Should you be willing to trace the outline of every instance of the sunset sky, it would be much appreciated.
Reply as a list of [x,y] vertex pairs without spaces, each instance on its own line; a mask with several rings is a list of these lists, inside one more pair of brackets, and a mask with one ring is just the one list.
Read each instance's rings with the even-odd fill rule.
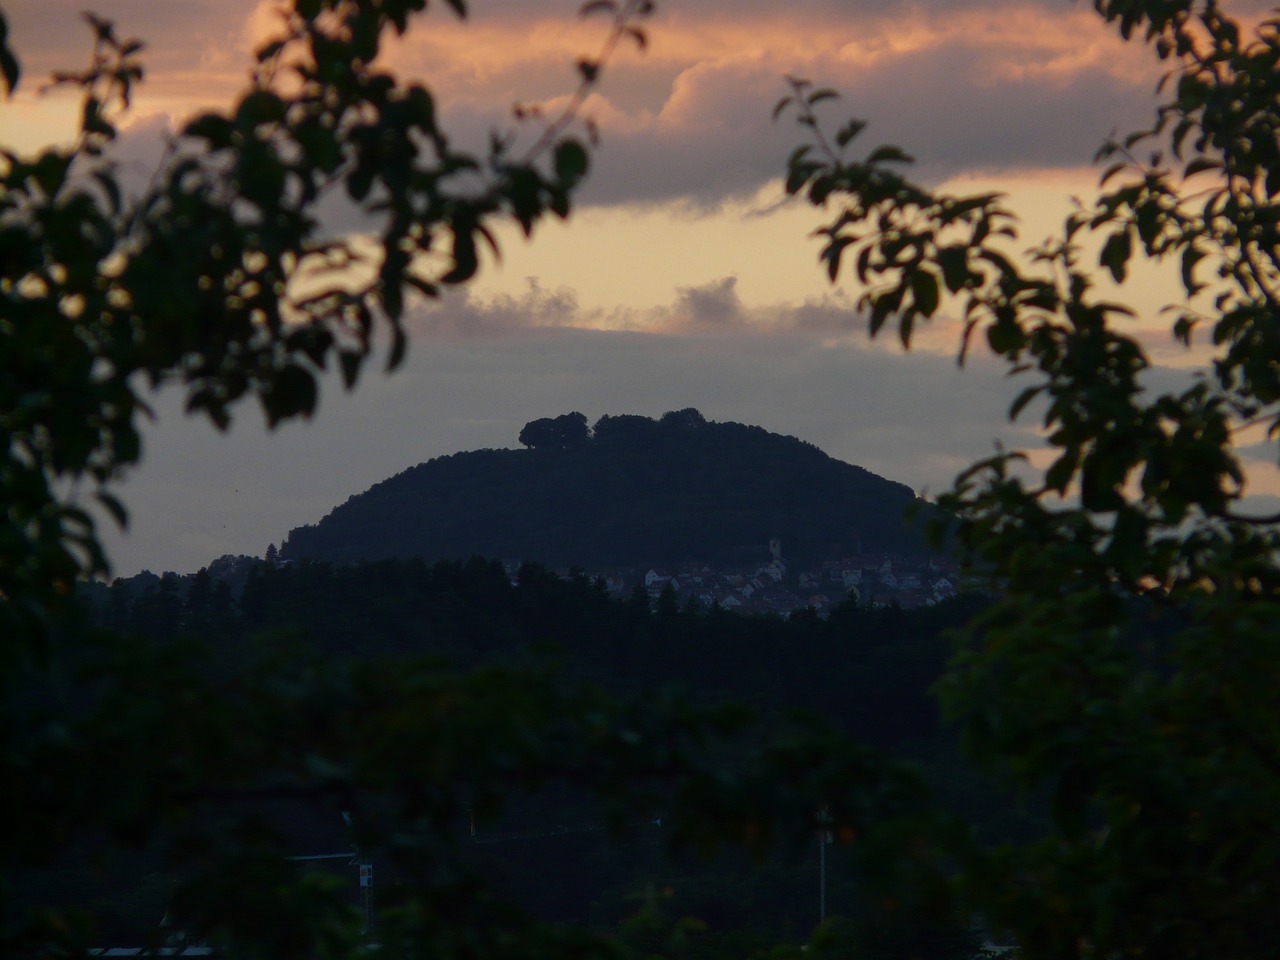
[[[133,518],[128,536],[107,536],[117,573],[194,571],[222,553],[255,553],[379,480],[432,457],[467,449],[513,446],[526,420],[580,410],[589,417],[697,407],[710,419],[753,423],[815,443],[832,455],[933,493],[1001,437],[1010,445],[1033,443],[1033,423],[1008,426],[1002,413],[1017,387],[981,358],[959,373],[955,368],[956,324],[937,322],[910,355],[890,339],[868,341],[852,285],[830,286],[817,263],[816,211],[782,201],[780,179],[788,152],[802,139],[794,123],[769,121],[789,73],[842,91],[826,113],[833,125],[852,115],[870,121],[864,144],[897,143],[917,158],[916,175],[933,185],[1005,191],[1022,217],[1027,247],[1059,225],[1073,195],[1090,196],[1098,179],[1091,156],[1109,134],[1138,128],[1151,118],[1158,68],[1143,48],[1116,39],[1084,0],[660,0],[646,50],[621,49],[587,108],[603,136],[581,204],[568,224],[541,228],[529,244],[506,230],[502,258],[462,295],[417,312],[409,361],[389,379],[371,370],[353,395],[327,390],[316,419],[267,434],[255,409],[245,406],[228,436],[181,417],[177,397],[160,396],[144,460],[122,489]],[[22,151],[68,138],[78,106],[73,99],[37,93],[43,76],[85,63],[90,36],[78,13],[87,6],[146,42],[147,75],[120,150],[126,162],[143,171],[168,129],[193,109],[224,106],[246,80],[250,49],[273,28],[272,3],[255,0],[0,0],[25,74],[20,93],[0,108],[0,142]],[[514,101],[551,101],[573,88],[575,59],[598,46],[605,21],[575,17],[580,0],[473,0],[470,20],[460,24],[441,3],[390,54],[390,66],[429,83],[442,107],[446,129],[479,149],[493,126],[507,126]],[[1167,288],[1153,271],[1127,291],[1158,358],[1177,363],[1156,313]]]

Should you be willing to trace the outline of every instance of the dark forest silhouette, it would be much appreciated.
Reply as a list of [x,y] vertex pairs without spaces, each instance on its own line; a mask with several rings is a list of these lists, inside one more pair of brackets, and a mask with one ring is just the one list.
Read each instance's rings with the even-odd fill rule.
[[790,559],[805,560],[868,551],[925,553],[923,536],[903,518],[916,499],[910,488],[831,457],[810,443],[739,423],[706,421],[698,411],[686,408],[655,419],[631,415],[601,417],[590,429],[581,412],[531,421],[519,435],[527,449],[481,450],[437,458],[409,469],[348,500],[315,525],[293,529],[281,549],[282,558],[350,562],[395,557],[462,560],[473,555],[598,568],[689,561],[728,563],[756,560],[770,539],[782,539]]

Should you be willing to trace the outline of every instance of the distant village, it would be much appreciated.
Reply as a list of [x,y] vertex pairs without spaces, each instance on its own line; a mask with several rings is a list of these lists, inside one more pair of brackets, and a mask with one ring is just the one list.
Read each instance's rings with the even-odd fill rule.
[[[602,582],[610,595],[620,600],[643,593],[655,607],[665,595],[681,608],[720,609],[746,615],[773,615],[788,617],[797,610],[812,610],[825,619],[832,609],[850,600],[859,606],[911,609],[935,605],[953,597],[966,586],[954,562],[940,556],[870,552],[817,562],[804,569],[793,569],[784,558],[781,541],[771,540],[759,563],[727,567],[698,563],[609,570],[555,569],[565,579],[578,575]],[[256,558],[227,556],[209,565],[213,579],[229,579],[239,587],[252,566],[265,561]],[[273,544],[266,552],[265,562],[282,568],[292,562],[280,558]],[[522,560],[507,559],[502,564],[515,583]]]
[[962,585],[955,563],[937,556],[872,553],[826,560],[802,570],[790,570],[783,556],[781,541],[771,540],[766,563],[724,569],[696,563],[636,570],[587,573],[589,579],[601,578],[612,595],[623,598],[642,588],[655,604],[665,592],[683,606],[695,603],[703,609],[718,608],[742,614],[789,616],[794,610],[811,609],[824,618],[832,609],[850,599],[860,606],[914,608],[933,605],[955,596]]

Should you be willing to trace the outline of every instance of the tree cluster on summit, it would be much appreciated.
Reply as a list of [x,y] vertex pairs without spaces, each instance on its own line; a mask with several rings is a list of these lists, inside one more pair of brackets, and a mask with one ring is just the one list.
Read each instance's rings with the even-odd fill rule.
[[696,409],[691,407],[676,411],[669,411],[658,420],[638,415],[603,415],[593,427],[588,427],[586,415],[576,411],[553,418],[542,418],[528,422],[519,435],[519,442],[530,449],[549,450],[566,450],[580,447],[592,440],[604,442],[642,443],[660,438],[673,432],[693,430],[708,425],[705,417]]

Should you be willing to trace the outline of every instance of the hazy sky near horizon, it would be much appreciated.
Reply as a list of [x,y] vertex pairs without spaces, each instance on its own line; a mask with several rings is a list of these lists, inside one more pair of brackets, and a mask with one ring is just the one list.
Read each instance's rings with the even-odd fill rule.
[[[1002,413],[1016,387],[986,361],[955,370],[956,323],[937,322],[908,356],[891,339],[870,342],[853,306],[857,290],[827,284],[810,233],[820,215],[781,200],[785,156],[803,138],[793,123],[768,119],[789,75],[807,77],[844,95],[826,113],[833,125],[851,114],[870,121],[864,144],[897,143],[918,158],[917,176],[958,189],[1003,189],[1023,216],[1027,247],[1048,235],[1068,212],[1070,195],[1089,196],[1097,180],[1091,157],[1108,135],[1149,122],[1159,67],[1139,44],[1123,44],[1082,0],[659,0],[646,51],[621,50],[588,107],[603,140],[573,219],[538,231],[530,244],[504,230],[503,253],[466,292],[416,311],[409,360],[389,379],[372,367],[351,396],[329,385],[315,419],[266,434],[257,410],[244,406],[228,436],[181,416],[178,397],[161,394],[142,463],[122,488],[133,519],[128,535],[106,537],[117,573],[192,571],[225,552],[255,554],[373,483],[427,459],[469,448],[513,446],[525,421],[579,409],[589,417],[698,407],[709,419],[748,422],[813,442],[831,454],[917,488],[938,492],[966,464],[991,452],[996,436],[1011,446],[1034,442],[1033,423],[1008,426]],[[86,62],[90,36],[78,13],[86,6],[116,22],[119,34],[145,39],[147,74],[119,152],[141,172],[168,130],[194,109],[226,105],[247,77],[251,47],[271,31],[273,3],[262,0],[0,0],[25,72],[19,95],[0,107],[0,143],[25,151],[68,137],[78,104],[61,94],[38,95],[42,76]],[[478,148],[518,101],[553,101],[573,87],[575,58],[595,51],[605,22],[575,17],[580,0],[473,0],[469,21],[460,24],[441,3],[388,55],[389,65],[432,86],[448,129]],[[1176,361],[1167,333],[1159,333],[1160,278],[1140,276],[1136,301],[1157,356]]]

